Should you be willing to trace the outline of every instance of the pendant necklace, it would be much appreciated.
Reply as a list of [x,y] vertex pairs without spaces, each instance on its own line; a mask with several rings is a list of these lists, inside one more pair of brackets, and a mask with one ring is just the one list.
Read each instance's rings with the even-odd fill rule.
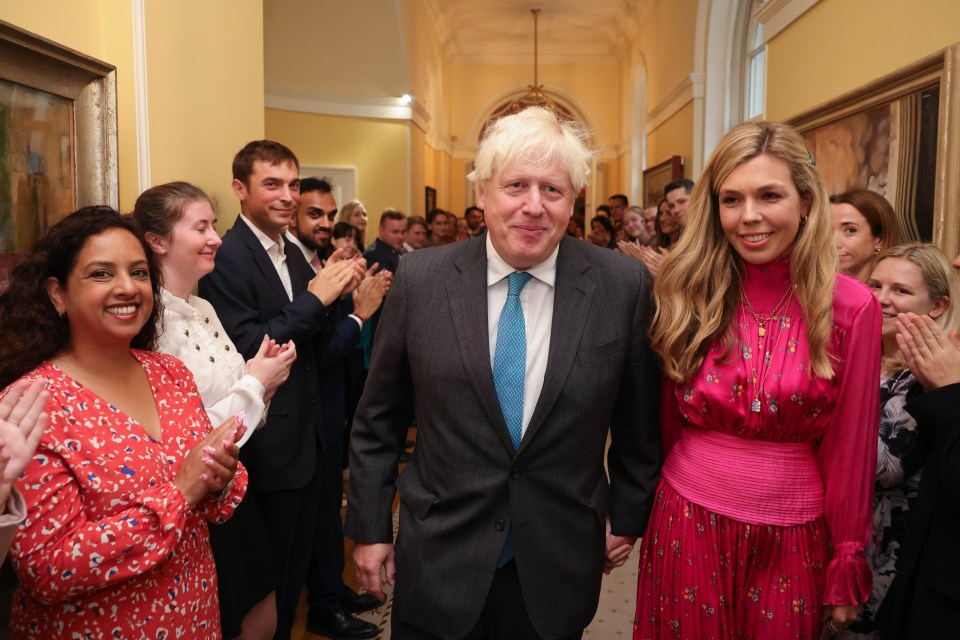
[[766,335],[766,329],[764,325],[780,313],[785,306],[795,286],[791,283],[780,300],[771,312],[767,315],[762,317],[755,312],[741,284],[741,299],[756,322],[758,326],[758,346],[759,344],[759,339]]
[[[746,307],[758,325],[757,349],[758,353],[757,369],[759,373],[761,356],[764,361],[765,368],[759,375],[759,380],[754,376],[755,392],[755,397],[751,404],[751,412],[760,413],[762,407],[761,400],[764,389],[764,384],[772,359],[772,353],[768,361],[767,355],[763,348],[764,338],[767,332],[764,325],[771,320],[778,316],[782,324],[782,314],[786,308],[789,297],[795,286],[790,283],[784,295],[770,314],[761,317],[754,311],[741,284],[741,307]],[[771,352],[775,353],[782,333],[782,328],[778,333]]]

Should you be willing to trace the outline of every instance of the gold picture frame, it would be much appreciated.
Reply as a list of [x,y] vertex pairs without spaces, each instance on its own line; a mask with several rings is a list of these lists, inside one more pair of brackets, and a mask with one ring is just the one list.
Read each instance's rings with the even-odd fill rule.
[[891,202],[906,232],[914,238],[930,240],[951,257],[960,252],[960,176],[956,170],[960,155],[960,85],[955,78],[960,66],[960,44],[956,44],[787,120],[802,133],[831,192],[853,188],[868,188],[880,192]]
[[96,204],[119,207],[116,75],[115,67],[0,20],[0,281],[39,235],[76,208]]

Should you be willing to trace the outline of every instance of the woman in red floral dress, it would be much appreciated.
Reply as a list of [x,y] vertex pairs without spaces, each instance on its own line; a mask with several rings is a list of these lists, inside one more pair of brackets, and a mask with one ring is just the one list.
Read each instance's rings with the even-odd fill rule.
[[676,638],[703,640],[813,640],[825,624],[834,632],[853,621],[871,591],[871,573],[863,554],[871,534],[872,498],[877,451],[880,309],[869,289],[849,277],[837,276],[826,191],[798,133],[782,124],[759,122],[736,127],[721,141],[695,188],[684,235],[665,261],[654,287],[658,309],[651,332],[653,345],[663,360],[662,422],[667,453],[651,520],[641,545],[635,639]]
[[9,552],[20,582],[13,604],[10,628],[11,638],[220,638],[215,572],[206,523],[228,519],[246,491],[246,472],[238,465],[236,440],[244,428],[233,419],[212,430],[189,371],[176,359],[149,351],[156,336],[158,273],[151,254],[132,222],[106,207],[88,207],[69,216],[45,233],[13,272],[9,288],[0,296],[0,333],[6,337],[0,348],[0,385],[9,385],[18,378],[47,382],[49,426],[34,457],[17,483],[27,503],[27,514]]

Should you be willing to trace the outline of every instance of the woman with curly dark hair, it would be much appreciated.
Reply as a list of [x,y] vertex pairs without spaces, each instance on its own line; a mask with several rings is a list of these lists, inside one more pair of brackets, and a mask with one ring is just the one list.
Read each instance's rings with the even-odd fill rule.
[[165,629],[178,629],[192,638],[220,638],[215,572],[206,523],[227,520],[246,491],[247,475],[237,461],[237,441],[244,429],[234,417],[212,430],[191,375],[176,358],[151,352],[157,335],[159,273],[154,258],[132,220],[107,207],[86,207],[65,218],[40,238],[13,272],[9,288],[0,295],[0,333],[9,338],[0,347],[0,383],[7,385],[18,379],[45,382],[50,398],[46,406],[50,424],[18,484],[27,504],[27,514],[9,552],[20,583],[11,614],[10,637],[156,637]]

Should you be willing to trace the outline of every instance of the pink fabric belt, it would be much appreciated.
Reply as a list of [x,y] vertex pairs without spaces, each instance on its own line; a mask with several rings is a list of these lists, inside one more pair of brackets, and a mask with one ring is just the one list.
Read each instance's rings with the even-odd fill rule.
[[816,457],[816,448],[814,442],[784,443],[745,439],[695,427],[683,427],[678,441],[671,450],[663,467],[662,476],[671,487],[687,500],[714,512],[745,523],[790,526],[813,521],[823,514],[824,488]]

